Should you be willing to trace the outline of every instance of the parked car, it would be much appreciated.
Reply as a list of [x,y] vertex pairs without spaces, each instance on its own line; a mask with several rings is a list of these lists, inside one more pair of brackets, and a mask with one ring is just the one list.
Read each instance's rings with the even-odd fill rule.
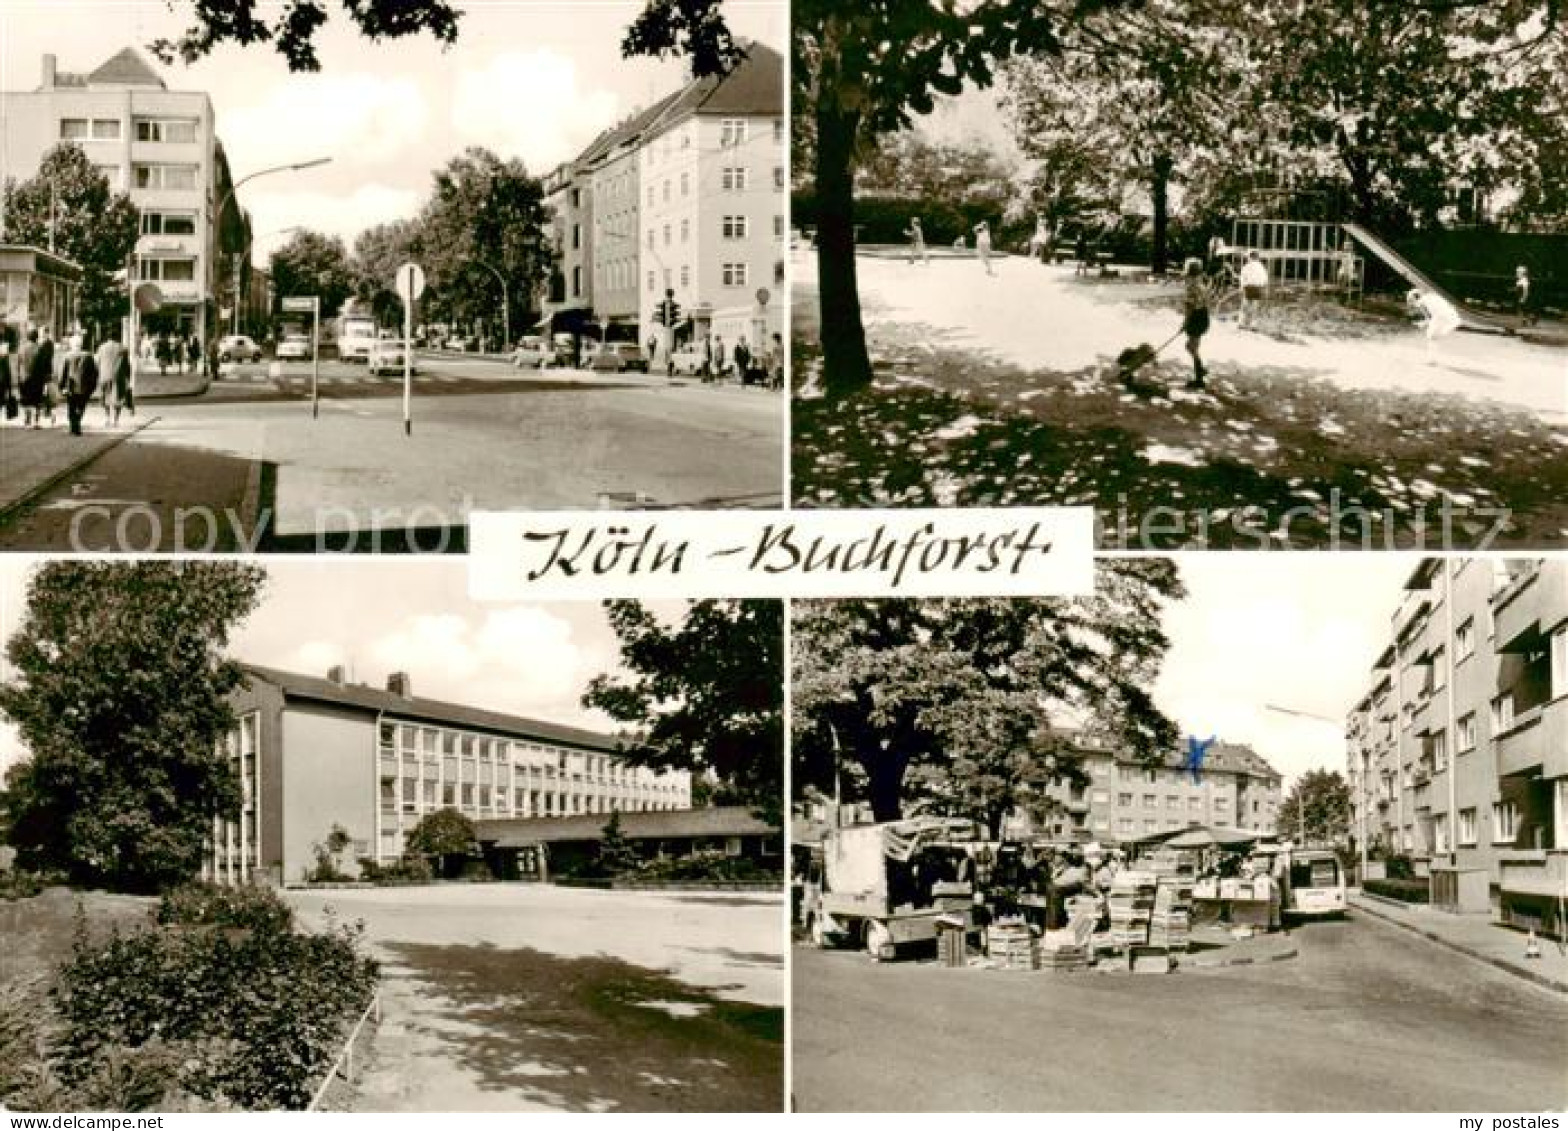
[[543,368],[557,364],[557,356],[553,345],[541,337],[529,335],[520,339],[513,353],[512,360],[515,367],[534,367]]
[[218,345],[218,358],[220,362],[243,361],[254,362],[262,360],[263,352],[262,347],[247,335],[228,335],[220,338]]
[[367,359],[368,370],[371,376],[378,376],[388,373],[400,376],[405,370],[405,364],[411,358],[405,340],[383,338],[377,340],[372,346]]
[[630,370],[648,372],[648,361],[646,353],[639,344],[628,342],[612,342],[604,344],[594,355],[591,364],[593,370],[620,372]]
[[282,339],[276,348],[276,357],[280,360],[301,360],[308,359],[311,355],[311,343],[309,338],[302,334],[289,334]]

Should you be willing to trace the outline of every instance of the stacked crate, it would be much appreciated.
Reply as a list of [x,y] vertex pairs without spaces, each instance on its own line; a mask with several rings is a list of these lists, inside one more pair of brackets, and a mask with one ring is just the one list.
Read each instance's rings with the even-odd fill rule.
[[1041,955],[1038,941],[1029,925],[1021,919],[1003,919],[994,923],[987,929],[987,956],[997,968],[1009,970],[1039,970],[1041,963]]
[[1111,935],[1120,947],[1125,947],[1146,942],[1154,906],[1157,883],[1155,875],[1147,871],[1125,870],[1114,877],[1108,900]]
[[1162,879],[1157,886],[1151,917],[1148,940],[1150,944],[1180,951],[1188,950],[1190,940],[1191,887],[1188,883],[1175,879]]

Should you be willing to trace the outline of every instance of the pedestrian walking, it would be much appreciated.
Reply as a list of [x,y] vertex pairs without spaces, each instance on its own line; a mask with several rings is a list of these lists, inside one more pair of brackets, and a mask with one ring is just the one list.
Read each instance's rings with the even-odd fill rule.
[[723,380],[726,374],[727,366],[727,359],[724,342],[721,335],[716,334],[712,336],[710,359],[715,380]]
[[1182,331],[1186,336],[1186,348],[1193,361],[1194,375],[1186,387],[1196,389],[1205,389],[1206,368],[1201,357],[1201,342],[1210,325],[1210,296],[1202,260],[1195,258],[1187,259],[1184,269],[1185,284],[1183,305],[1184,309]]
[[173,350],[168,335],[164,333],[159,333],[156,339],[154,349],[160,376],[166,375],[168,367],[173,361]]
[[1086,232],[1080,228],[1074,242],[1075,266],[1075,276],[1085,276],[1089,270],[1089,247]]
[[0,413],[5,421],[14,420],[19,413],[18,383],[14,375],[11,345],[12,332],[10,326],[0,326]]
[[991,263],[992,237],[987,221],[982,221],[974,226],[976,241],[976,250],[987,275],[994,275]]
[[1268,271],[1261,261],[1258,251],[1254,249],[1249,251],[1239,274],[1239,280],[1241,288],[1241,311],[1240,326],[1244,329],[1252,329],[1258,309],[1265,298],[1269,280]]
[[112,328],[96,352],[95,357],[106,425],[118,425],[122,410],[134,415],[133,382],[133,368],[130,351],[119,342],[117,333]]
[[1039,216],[1033,233],[1030,238],[1029,245],[1029,253],[1031,258],[1038,258],[1040,262],[1045,263],[1049,261],[1050,238],[1048,229],[1044,216]]
[[68,349],[61,355],[60,370],[60,389],[65,400],[70,434],[76,436],[82,435],[82,423],[85,412],[98,383],[98,372],[93,355],[83,348],[84,338],[78,333],[69,338]]
[[710,383],[713,378],[713,340],[712,335],[704,335],[701,350],[701,374],[703,383]]
[[917,260],[923,265],[927,265],[929,261],[925,242],[925,238],[919,217],[911,218],[910,227],[902,232],[910,241],[908,261],[911,265]]
[[772,335],[768,357],[768,372],[770,388],[777,390],[783,387],[785,361],[785,349],[781,334],[776,332]]
[[39,347],[37,328],[29,328],[19,349],[14,369],[23,416],[23,427],[37,428],[40,414],[40,408],[46,380],[39,377],[37,358]]
[[1521,327],[1531,325],[1535,320],[1531,310],[1531,282],[1527,266],[1517,265],[1513,285],[1516,315]]
[[46,326],[40,328],[38,350],[34,363],[38,371],[41,385],[40,416],[46,418],[51,428],[55,423],[55,405],[58,398],[58,378],[55,346],[50,329]]
[[751,365],[752,357],[750,348],[743,334],[737,341],[734,347],[734,358],[735,368],[740,382],[743,386],[751,384]]

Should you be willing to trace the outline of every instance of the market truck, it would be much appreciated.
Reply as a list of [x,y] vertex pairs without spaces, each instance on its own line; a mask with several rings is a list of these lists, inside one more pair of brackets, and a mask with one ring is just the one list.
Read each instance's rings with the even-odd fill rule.
[[1347,896],[1344,872],[1334,851],[1297,849],[1287,852],[1284,873],[1283,914],[1295,917],[1342,917],[1347,911]]
[[936,939],[939,919],[956,924],[967,933],[974,931],[972,867],[960,843],[973,837],[973,825],[965,820],[920,819],[828,830],[823,837],[819,874],[808,878],[803,899],[805,927],[816,946],[859,945],[880,962],[895,959],[899,947]]

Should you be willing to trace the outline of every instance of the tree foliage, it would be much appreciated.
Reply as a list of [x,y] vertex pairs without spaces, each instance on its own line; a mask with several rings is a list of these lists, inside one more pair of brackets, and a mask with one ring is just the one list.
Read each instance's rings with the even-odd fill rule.
[[274,251],[269,260],[275,294],[280,299],[291,296],[317,296],[320,300],[321,318],[326,319],[336,316],[343,303],[356,292],[356,275],[346,247],[340,238],[305,229],[294,233],[286,244]]
[[127,288],[116,276],[124,272],[138,236],[138,211],[127,195],[112,192],[108,181],[76,143],[64,142],[47,151],[35,176],[20,183],[8,178],[4,187],[4,214],[7,241],[50,249],[80,265],[82,274],[78,316],[84,325],[99,328],[118,324],[129,312]]
[[405,849],[407,853],[441,858],[470,855],[477,851],[478,844],[475,826],[469,818],[456,808],[447,807],[424,815],[405,838]]
[[720,787],[714,799],[746,804],[773,818],[781,812],[783,772],[783,604],[777,601],[708,599],[694,602],[678,625],[668,626],[637,600],[610,600],[604,606],[620,644],[621,661],[628,675],[601,674],[592,681],[582,703],[636,729],[623,739],[623,754],[636,765],[714,775]]
[[496,274],[505,279],[512,326],[518,328],[531,313],[534,293],[547,276],[553,260],[540,182],[516,159],[504,160],[488,149],[473,147],[454,158],[435,174],[431,196],[414,224],[413,238],[430,285],[421,304],[435,318],[466,323],[485,321],[500,329],[502,297]]
[[6,782],[9,835],[24,866],[65,871],[78,881],[123,890],[153,890],[190,878],[200,867],[214,815],[238,810],[240,785],[220,744],[234,723],[227,695],[242,682],[241,668],[221,656],[231,630],[255,608],[266,576],[259,567],[226,562],[160,562],[54,561],[41,566],[29,580],[26,620],[5,648],[16,677],[0,685],[0,712],[16,723],[29,757],[12,770]]
[[913,800],[926,800],[945,813],[978,819],[995,831],[1004,815],[1047,782],[1077,779],[1074,749],[1064,733],[1070,728],[1111,738],[1136,757],[1154,763],[1177,742],[1177,731],[1147,693],[1168,644],[1158,618],[1162,603],[1184,593],[1171,562],[1118,560],[1100,564],[1095,595],[1082,598],[824,601],[796,602],[792,638],[794,788],[814,787],[849,800],[867,800],[878,820],[896,819]]
[[1282,803],[1276,819],[1276,834],[1301,844],[1325,846],[1335,846],[1347,843],[1350,833],[1352,802],[1349,786],[1337,771],[1310,770],[1296,780]]

